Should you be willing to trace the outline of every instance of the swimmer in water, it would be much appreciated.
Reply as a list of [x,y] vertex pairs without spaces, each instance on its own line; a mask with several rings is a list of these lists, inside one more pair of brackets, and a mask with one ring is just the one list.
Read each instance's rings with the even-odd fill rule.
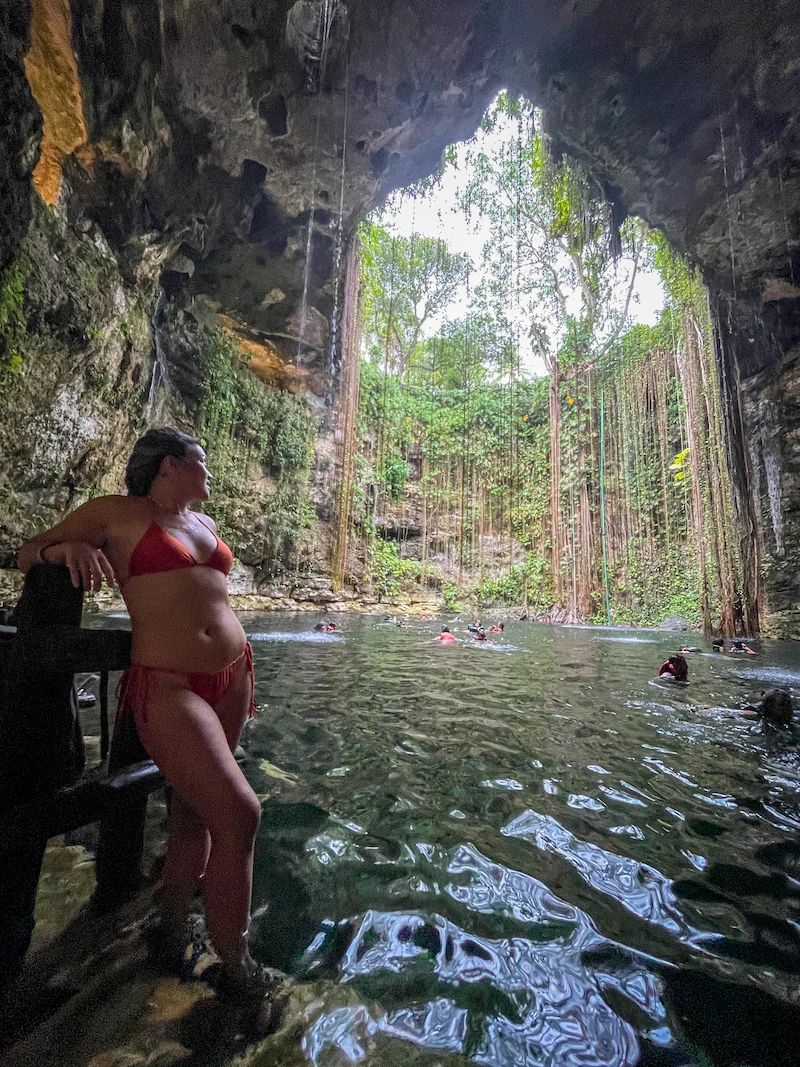
[[473,636],[476,641],[480,642],[484,642],[488,640],[485,630],[480,626]]
[[736,638],[732,643],[729,653],[740,654],[748,654],[755,655],[755,652],[744,644],[742,640]]
[[757,707],[758,712],[763,721],[773,726],[788,726],[792,722],[793,712],[792,700],[788,691],[778,688],[773,688],[762,693],[762,699]]
[[742,718],[753,721],[759,721],[771,727],[777,728],[791,726],[793,715],[793,706],[791,697],[788,691],[778,688],[774,688],[761,693],[761,700],[754,705],[744,708],[722,708],[700,709],[698,714],[708,714],[712,713],[717,717],[721,715],[728,718]]
[[680,645],[678,651],[681,653],[697,653],[702,652],[700,648],[693,646]]
[[467,628],[470,633],[476,634],[481,628],[481,624],[479,619],[475,619],[473,623],[469,624]]
[[436,639],[443,643],[455,643],[456,639],[447,626],[443,626],[441,632]]
[[724,638],[712,638],[712,651],[716,653],[721,653],[725,652],[725,647]]
[[658,674],[659,679],[669,681],[684,682],[688,681],[688,665],[684,657],[678,654],[673,654],[660,666]]
[[489,633],[502,633],[504,630],[504,625],[505,624],[501,623],[497,625],[491,625]]

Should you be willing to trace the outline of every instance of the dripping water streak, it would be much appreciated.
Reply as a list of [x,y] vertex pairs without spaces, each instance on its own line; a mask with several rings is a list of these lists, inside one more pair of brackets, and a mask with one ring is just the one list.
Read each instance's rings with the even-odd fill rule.
[[146,410],[146,418],[149,425],[158,420],[155,416],[159,416],[164,407],[159,405],[159,394],[162,393],[162,401],[169,392],[169,384],[166,359],[160,339],[159,318],[165,303],[164,289],[160,289],[151,320],[154,347],[155,355]]
[[734,241],[729,189],[727,161],[725,141],[721,118],[720,117],[719,124],[725,193],[727,218],[730,246],[733,294],[735,300],[737,295]]
[[299,364],[302,349],[307,313],[308,294],[316,196],[316,186],[319,140],[321,124],[322,98],[324,87],[332,21],[340,0],[322,0],[318,25],[318,60],[319,64],[315,129],[312,153],[311,184],[309,194],[309,213],[304,266],[299,328],[298,333],[297,360]]
[[782,557],[785,553],[785,548],[783,524],[783,515],[780,484],[780,465],[777,442],[773,440],[764,452],[764,463],[771,517],[775,539],[776,555]]
[[785,200],[784,186],[782,173],[779,165],[778,172],[779,194],[786,245],[787,254],[789,265],[790,279],[793,286],[795,283],[795,278],[792,251],[792,243],[788,221]]
[[348,120],[349,78],[349,54],[346,59],[342,155],[336,249],[336,253],[334,270],[335,286],[333,307],[331,323],[330,362],[330,374],[332,380],[335,372],[336,350],[338,335],[339,305],[341,284],[341,270],[343,239],[343,219],[345,184]]

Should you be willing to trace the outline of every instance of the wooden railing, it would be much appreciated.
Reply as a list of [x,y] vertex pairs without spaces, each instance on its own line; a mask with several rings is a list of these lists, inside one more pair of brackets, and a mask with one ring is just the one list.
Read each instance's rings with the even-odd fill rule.
[[[96,890],[90,906],[104,912],[128,900],[140,887],[147,795],[165,784],[157,768],[147,757],[132,721],[124,721],[112,734],[109,722],[108,690],[110,673],[124,669],[130,662],[131,634],[123,629],[81,629],[83,593],[72,586],[66,567],[42,564],[31,569],[9,626],[0,626],[0,988],[14,976],[22,962],[31,940],[35,899],[47,839],[94,822],[101,823],[96,859]],[[101,764],[87,769],[74,675],[85,672],[100,673]]]

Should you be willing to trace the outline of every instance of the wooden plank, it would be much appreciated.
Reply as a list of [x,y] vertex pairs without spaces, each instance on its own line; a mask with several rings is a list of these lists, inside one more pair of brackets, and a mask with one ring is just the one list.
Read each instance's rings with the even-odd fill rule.
[[42,826],[47,838],[59,835],[100,820],[105,816],[113,805],[132,798],[145,796],[164,785],[163,776],[152,761],[146,760],[131,765],[107,777],[100,772],[87,775],[74,784],[63,788],[47,796],[26,804],[16,805],[3,813],[0,823],[4,833],[13,832],[15,828],[31,825]]
[[122,670],[130,665],[131,631],[117,629],[91,630],[67,626],[47,626],[39,629],[18,634],[13,643],[14,662],[24,669],[42,671],[68,671],[75,673]]

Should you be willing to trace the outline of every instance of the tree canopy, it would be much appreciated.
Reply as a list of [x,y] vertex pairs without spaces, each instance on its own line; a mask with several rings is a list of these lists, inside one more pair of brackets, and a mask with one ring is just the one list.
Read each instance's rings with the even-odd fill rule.
[[[460,205],[464,222],[486,236],[479,262],[449,249],[441,238],[393,233],[387,215],[361,226],[362,353],[352,537],[364,545],[367,573],[390,589],[401,577],[545,611],[557,608],[574,618],[654,622],[669,613],[734,630],[740,565],[729,535],[731,503],[724,462],[723,420],[707,300],[700,278],[636,219],[617,226],[601,185],[586,168],[554,156],[531,107],[502,94],[484,121],[484,133],[458,157],[467,177]],[[655,326],[632,324],[636,275],[645,266],[658,270],[667,290],[667,305]],[[529,353],[538,356],[544,373],[534,374]]]

